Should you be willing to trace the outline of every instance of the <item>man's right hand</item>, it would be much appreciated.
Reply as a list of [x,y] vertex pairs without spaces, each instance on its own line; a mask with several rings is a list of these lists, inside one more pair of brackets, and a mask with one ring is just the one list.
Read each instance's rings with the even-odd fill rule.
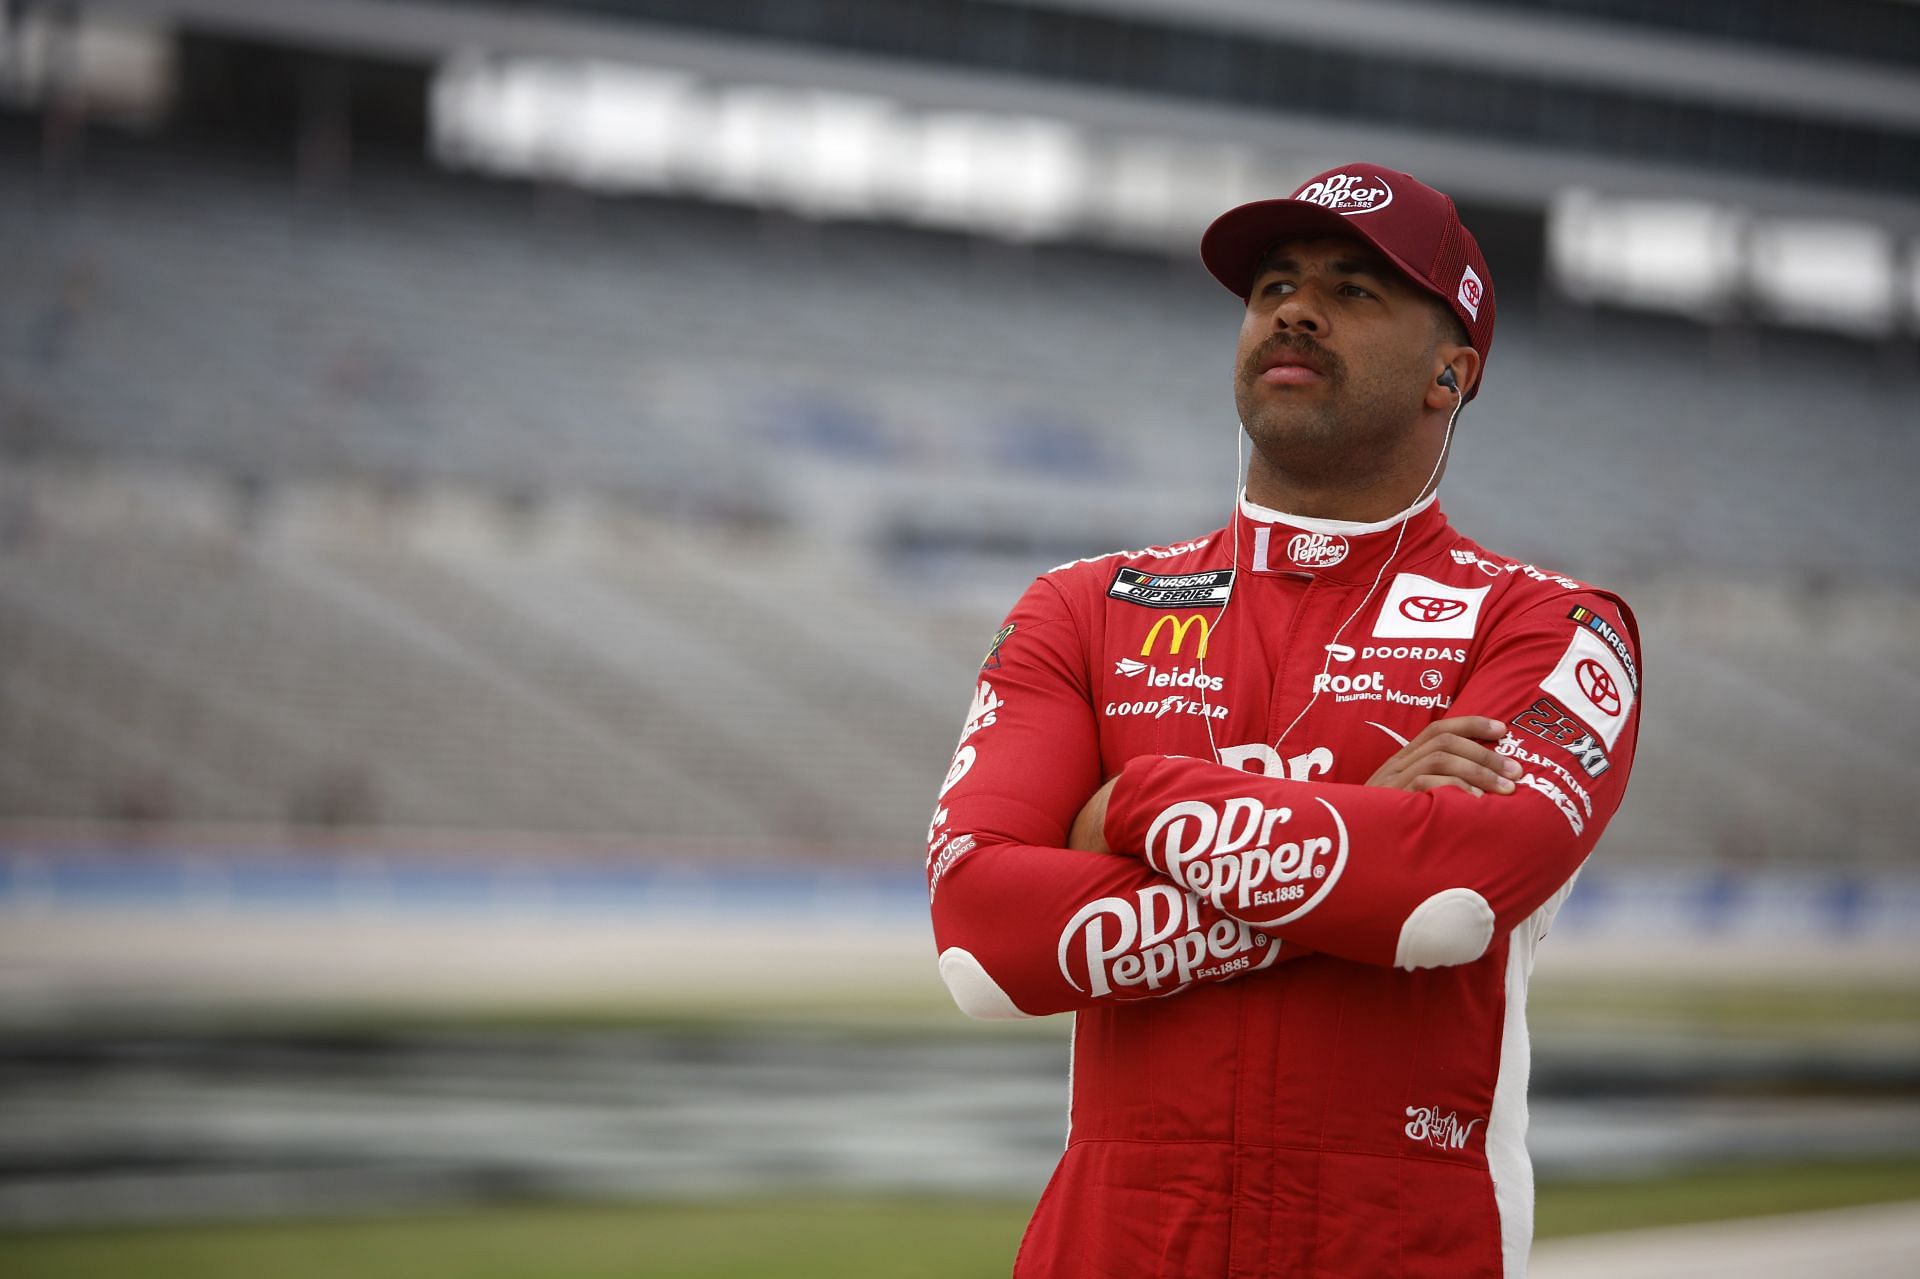
[[1504,795],[1515,790],[1513,781],[1523,770],[1517,761],[1500,755],[1485,743],[1497,743],[1507,730],[1503,722],[1480,716],[1464,716],[1435,721],[1422,730],[1407,746],[1386,761],[1365,784],[1419,793],[1446,786],[1455,786],[1477,796],[1490,791]]

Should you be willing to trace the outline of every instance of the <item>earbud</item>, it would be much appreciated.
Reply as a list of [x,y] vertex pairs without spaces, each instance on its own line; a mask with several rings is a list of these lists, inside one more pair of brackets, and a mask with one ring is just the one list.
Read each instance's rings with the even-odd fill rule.
[[1455,373],[1451,366],[1447,366],[1436,379],[1437,383],[1451,390],[1458,396],[1460,391]]

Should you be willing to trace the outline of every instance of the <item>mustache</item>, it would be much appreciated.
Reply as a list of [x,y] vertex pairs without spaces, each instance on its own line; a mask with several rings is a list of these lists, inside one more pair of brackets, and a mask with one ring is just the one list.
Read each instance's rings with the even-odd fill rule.
[[1251,381],[1259,377],[1275,357],[1283,352],[1311,360],[1330,381],[1344,375],[1344,364],[1340,357],[1304,334],[1281,333],[1273,336],[1259,346],[1242,365],[1240,372],[1243,380]]

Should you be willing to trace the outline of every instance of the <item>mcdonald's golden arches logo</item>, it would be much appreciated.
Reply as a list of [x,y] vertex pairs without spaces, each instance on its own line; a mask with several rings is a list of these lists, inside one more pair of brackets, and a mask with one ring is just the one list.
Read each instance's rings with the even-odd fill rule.
[[1158,618],[1148,633],[1139,651],[1142,657],[1151,656],[1156,642],[1163,627],[1171,627],[1171,644],[1168,650],[1170,655],[1181,655],[1188,630],[1197,625],[1199,630],[1199,640],[1196,656],[1203,659],[1207,656],[1210,637],[1210,625],[1204,614],[1192,613],[1183,618],[1172,614],[1164,614]]

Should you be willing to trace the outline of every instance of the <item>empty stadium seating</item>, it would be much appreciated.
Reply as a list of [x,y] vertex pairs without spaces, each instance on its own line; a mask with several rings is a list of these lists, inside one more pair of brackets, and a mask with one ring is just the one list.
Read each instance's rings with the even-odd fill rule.
[[[0,436],[13,476],[0,495],[0,817],[156,819],[540,832],[896,856],[918,843],[983,644],[1026,577],[1058,559],[1204,531],[1227,511],[1233,431],[1228,376],[1236,307],[1191,264],[1069,248],[1008,249],[908,231],[796,223],[681,203],[596,204],[413,172],[372,172],[348,190],[301,198],[283,174],[186,151],[105,145],[78,176],[48,177],[0,134]],[[1912,351],[1567,310],[1520,287],[1505,297],[1486,392],[1463,416],[1445,497],[1457,522],[1495,548],[1631,590],[1647,636],[1646,738],[1633,795],[1609,842],[1628,859],[1822,864],[1900,861],[1920,808],[1905,767],[1920,706],[1911,478],[1920,472]]]

